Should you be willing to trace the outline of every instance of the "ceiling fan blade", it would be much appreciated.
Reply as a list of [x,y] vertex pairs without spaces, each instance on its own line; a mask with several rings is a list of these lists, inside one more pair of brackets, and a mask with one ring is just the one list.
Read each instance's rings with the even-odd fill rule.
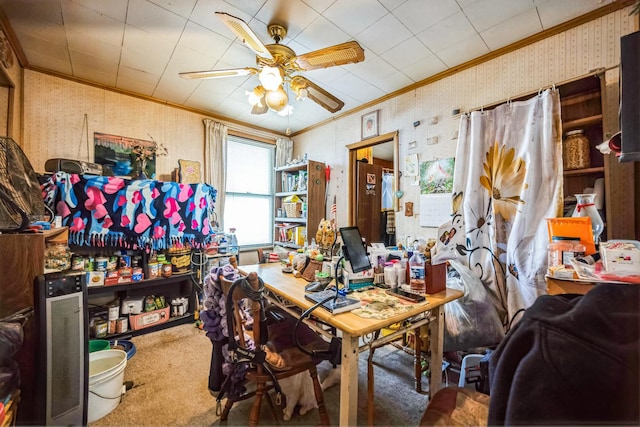
[[262,42],[243,20],[223,12],[215,12],[216,14],[239,39],[248,47],[258,55],[262,57],[271,59],[273,58],[271,54]]
[[251,75],[255,74],[259,71],[254,68],[246,67],[248,68],[226,69],[203,71],[185,72],[179,73],[179,76],[185,79],[201,79],[220,78]]
[[340,65],[360,62],[364,60],[364,49],[355,41],[351,41],[299,55],[292,59],[293,64],[303,70],[310,70],[330,67]]
[[291,88],[296,94],[300,94],[300,90],[306,90],[306,96],[324,108],[332,113],[339,111],[344,106],[344,102],[309,80],[302,76],[294,76],[291,82]]

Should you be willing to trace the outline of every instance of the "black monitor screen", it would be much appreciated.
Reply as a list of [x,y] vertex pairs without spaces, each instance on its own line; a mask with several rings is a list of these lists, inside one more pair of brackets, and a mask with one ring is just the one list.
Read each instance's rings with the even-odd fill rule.
[[371,269],[370,261],[365,248],[358,228],[354,226],[355,227],[344,227],[339,230],[344,245],[343,250],[345,259],[350,262],[353,274]]

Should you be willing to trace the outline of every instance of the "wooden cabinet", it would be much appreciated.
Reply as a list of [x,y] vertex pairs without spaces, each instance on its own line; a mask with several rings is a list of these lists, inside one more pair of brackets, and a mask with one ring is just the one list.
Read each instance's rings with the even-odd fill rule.
[[[45,265],[44,256],[46,243],[62,241],[67,242],[69,230],[65,227],[39,233],[9,234],[0,234],[0,291],[0,318],[8,317],[21,310],[36,306],[34,286],[37,277],[43,274]],[[36,404],[35,400],[36,352],[37,330],[33,316],[23,326],[23,343],[15,358],[20,368],[21,380],[21,401],[20,406],[28,410],[17,411],[17,424],[23,424],[28,423],[32,416],[28,408],[34,408]]]
[[587,188],[593,189],[598,179],[603,185],[604,202],[599,211],[605,224],[605,228],[600,240],[619,239],[635,239],[635,211],[633,207],[634,187],[634,168],[618,162],[615,154],[602,154],[596,147],[608,138],[604,135],[609,135],[618,129],[612,127],[618,121],[606,116],[613,110],[607,103],[615,103],[618,98],[616,93],[608,93],[604,91],[617,91],[617,86],[604,84],[605,75],[603,71],[559,86],[561,105],[563,140],[565,142],[567,132],[581,129],[589,142],[589,165],[583,168],[564,171],[564,183],[565,216],[571,216],[575,205],[575,194],[584,193]]
[[[325,164],[310,160],[306,163],[276,168],[276,178],[274,240],[273,244],[293,249],[302,248],[307,237],[309,243],[315,236],[320,220],[326,216],[326,208],[325,197],[326,187]],[[297,206],[287,205],[286,201],[293,196],[297,196],[302,202]]]

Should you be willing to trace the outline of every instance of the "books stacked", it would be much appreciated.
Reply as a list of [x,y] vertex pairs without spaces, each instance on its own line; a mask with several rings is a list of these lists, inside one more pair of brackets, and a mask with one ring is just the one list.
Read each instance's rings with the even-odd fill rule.
[[305,298],[312,302],[317,303],[324,301],[320,306],[334,314],[336,314],[353,310],[362,306],[362,302],[360,300],[339,295],[336,300],[336,293],[335,289],[331,289],[313,293],[306,293]]

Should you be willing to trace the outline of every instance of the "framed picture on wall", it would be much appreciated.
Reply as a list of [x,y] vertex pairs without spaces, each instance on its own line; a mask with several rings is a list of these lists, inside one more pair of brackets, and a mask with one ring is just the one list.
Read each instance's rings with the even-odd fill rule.
[[375,111],[362,115],[362,122],[361,126],[362,132],[362,139],[365,139],[373,137],[378,136],[379,132],[378,131],[378,118],[379,110],[375,110]]

